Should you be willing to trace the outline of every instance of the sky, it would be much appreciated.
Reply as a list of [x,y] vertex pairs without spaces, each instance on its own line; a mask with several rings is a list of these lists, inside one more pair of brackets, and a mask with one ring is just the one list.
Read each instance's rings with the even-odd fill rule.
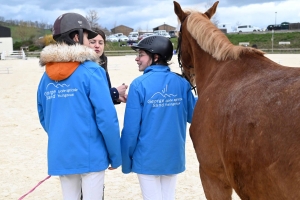
[[[0,0],[0,16],[7,20],[37,21],[49,24],[53,24],[57,17],[64,13],[73,12],[86,16],[92,10],[97,12],[99,18],[98,23],[109,30],[120,25],[124,25],[137,30],[150,31],[156,27],[164,24],[164,23],[178,28],[178,24],[177,17],[174,12],[174,5],[172,0],[153,0],[149,1],[141,0],[86,0],[82,1],[74,0],[63,0],[59,1],[47,0]],[[300,22],[300,0],[219,0],[219,4],[216,12],[215,19],[221,24],[228,24],[233,28],[239,25],[252,25],[257,27],[264,28],[271,24],[278,24],[285,22],[295,23]],[[204,12],[216,1],[212,0],[177,0],[183,9],[191,9]]]

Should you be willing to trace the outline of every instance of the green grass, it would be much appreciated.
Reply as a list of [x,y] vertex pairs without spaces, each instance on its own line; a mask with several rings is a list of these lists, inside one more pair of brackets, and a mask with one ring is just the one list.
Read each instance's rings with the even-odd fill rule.
[[[269,52],[272,48],[272,33],[270,32],[264,32],[266,33],[258,34],[251,33],[247,34],[226,34],[226,35],[231,42],[235,45],[239,45],[239,42],[249,42],[250,47],[254,44],[256,44],[259,49],[268,50]],[[274,35],[273,48],[276,49],[300,48],[300,32],[293,32],[285,33],[275,32]],[[120,46],[118,42],[107,42],[106,49],[106,51],[112,51],[131,50],[131,48],[127,46]],[[174,49],[177,48],[177,38],[171,38],[171,42],[173,43]],[[280,40],[281,41],[288,41],[292,44],[288,45],[279,45]]]
[[[225,34],[228,38],[234,45],[238,45],[240,41],[241,42],[249,42],[251,47],[255,43],[259,49],[272,49],[272,32],[265,32],[261,34],[248,33],[250,34],[236,34],[238,33],[230,34]],[[0,21],[0,25],[8,27],[11,29],[12,37],[14,42],[21,42],[28,39],[35,40],[40,37],[51,34],[51,30],[46,29],[42,29],[30,27],[23,27],[11,25],[1,22]],[[283,33],[275,31],[274,35],[273,48],[277,49],[300,48],[300,32],[293,32]],[[129,51],[132,49],[128,46],[126,46],[126,43],[122,42],[121,43],[117,42],[107,42],[105,49],[107,51]],[[177,38],[171,38],[171,42],[172,42],[175,50],[177,47]],[[292,44],[288,45],[281,45],[277,44],[281,41],[288,41]],[[124,44],[125,46],[120,45]]]
[[[250,33],[252,34],[227,34],[228,39],[235,45],[238,45],[240,41],[241,42],[249,42],[251,47],[254,43],[255,44],[257,45],[259,49],[271,49],[272,47],[272,33],[267,33],[259,34]],[[282,49],[287,48],[300,48],[300,32],[293,32],[285,33],[275,32],[274,35],[273,48],[278,48]],[[288,45],[279,45],[280,40],[281,41],[288,41],[292,44]]]
[[11,32],[11,35],[13,39],[13,42],[19,42],[25,40],[33,39],[37,38],[42,37],[45,35],[52,34],[52,31],[47,29],[43,29],[32,27],[28,27],[12,25],[2,22],[0,22],[0,25],[10,28]]

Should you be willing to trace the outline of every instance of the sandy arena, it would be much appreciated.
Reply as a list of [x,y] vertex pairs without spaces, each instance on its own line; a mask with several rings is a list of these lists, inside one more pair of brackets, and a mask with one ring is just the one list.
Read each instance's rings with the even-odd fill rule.
[[[39,60],[36,58],[29,58],[26,60],[0,60],[0,131],[1,135],[0,146],[0,199],[7,200],[14,200],[18,199],[34,187],[42,180],[47,177],[47,136],[40,124],[37,113],[36,98],[37,86],[45,68],[39,66]],[[186,146],[186,156],[187,160],[185,172],[179,174],[177,183],[176,194],[176,199],[181,200],[206,200],[199,176],[198,171],[199,167],[193,147],[193,146],[188,134]],[[136,174],[125,175],[121,173],[121,169],[110,171],[106,170],[104,200],[142,200],[141,192]],[[114,86],[118,86],[123,83],[130,84],[133,79],[142,74],[139,70],[132,54],[128,56],[112,57],[108,57],[108,66],[112,84]],[[23,199],[28,200],[57,200],[62,199],[62,195],[60,185],[59,177],[51,177]],[[266,54],[270,59],[285,66],[294,67],[300,67],[300,54]],[[122,130],[125,104],[116,105],[120,127]],[[173,71],[180,73],[177,60],[177,56],[173,56],[172,65],[170,66]],[[238,196],[234,194],[232,199],[237,200]]]

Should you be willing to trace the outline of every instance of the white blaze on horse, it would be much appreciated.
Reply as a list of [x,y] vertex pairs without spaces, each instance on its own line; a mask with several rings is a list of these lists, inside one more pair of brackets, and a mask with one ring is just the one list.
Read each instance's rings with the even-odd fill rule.
[[178,50],[179,58],[184,74],[196,87],[199,98],[195,109],[192,123],[190,129],[190,133],[200,166],[200,176],[207,199],[218,199],[222,200],[231,199],[233,188],[241,199],[262,199],[267,200],[300,199],[300,69],[282,66],[265,57],[263,52],[255,48],[238,46],[233,45],[228,39],[215,25],[211,23],[210,18],[215,14],[218,2],[204,13],[192,11],[184,12],[178,3],[174,1],[174,10],[181,23],[181,29],[179,33]]

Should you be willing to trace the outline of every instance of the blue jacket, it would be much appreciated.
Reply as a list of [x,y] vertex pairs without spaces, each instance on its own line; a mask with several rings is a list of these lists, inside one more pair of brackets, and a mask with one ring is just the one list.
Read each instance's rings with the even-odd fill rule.
[[[93,56],[97,57],[92,51],[82,46],[67,46],[53,45],[45,48],[42,52],[40,61],[42,65],[46,65],[46,71],[40,81],[38,88],[37,96],[38,112],[41,124],[48,135],[48,171],[49,175],[59,175],[78,174],[101,171],[107,169],[109,165],[115,168],[121,166],[120,135],[117,114],[110,95],[105,70],[99,66],[96,62],[92,62]],[[70,59],[73,62],[65,62]]]
[[196,99],[192,93],[190,85],[185,79],[170,71],[169,66],[154,65],[146,68],[143,75],[137,78],[131,83],[127,100],[124,121],[124,125],[121,137],[122,163],[122,173],[128,173],[133,172],[141,174],[156,175],[161,175],[176,174],[185,171],[185,152],[186,130],[187,122],[191,122]]

